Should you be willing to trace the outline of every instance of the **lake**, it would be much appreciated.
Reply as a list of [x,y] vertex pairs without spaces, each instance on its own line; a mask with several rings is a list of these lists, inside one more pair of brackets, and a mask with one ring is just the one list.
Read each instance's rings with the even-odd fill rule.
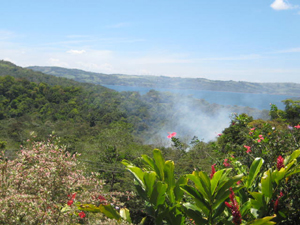
[[191,95],[195,98],[200,99],[204,99],[210,103],[214,103],[222,105],[228,105],[247,106],[252,108],[256,108],[261,110],[265,109],[270,110],[270,103],[275,104],[280,109],[284,109],[284,104],[280,101],[287,99],[295,97],[293,96],[281,95],[259,94],[245,93],[227,92],[207,91],[203,90],[183,89],[177,89],[155,88],[142,87],[128,86],[105,85],[104,86],[119,92],[124,91],[138,91],[141,95],[146,94],[149,90],[153,89],[157,91],[164,92],[178,93],[185,95]]

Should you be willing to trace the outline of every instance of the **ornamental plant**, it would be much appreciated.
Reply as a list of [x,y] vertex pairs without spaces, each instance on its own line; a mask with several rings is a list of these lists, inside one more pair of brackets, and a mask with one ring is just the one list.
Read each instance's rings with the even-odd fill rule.
[[[108,219],[102,214],[109,215],[116,211],[110,204],[102,207],[102,201],[96,197],[103,193],[101,180],[97,179],[97,174],[90,174],[87,176],[81,168],[84,168],[77,160],[78,154],[71,154],[59,145],[56,138],[52,138],[46,142],[37,142],[27,141],[27,147],[22,147],[15,159],[11,160],[6,159],[4,152],[2,152],[0,162],[0,178],[1,182],[0,191],[0,224],[74,224],[79,222],[89,224],[101,224],[100,222]],[[100,208],[102,209],[96,212],[103,212],[100,214],[95,214],[89,209],[93,206]]]
[[164,161],[160,151],[156,148],[153,152],[154,158],[152,159],[145,155],[141,156],[145,167],[140,168],[125,160],[123,162],[127,169],[134,175],[136,188],[139,195],[145,200],[148,216],[152,218],[152,224],[186,224],[190,223],[199,225],[208,224],[206,225],[224,224],[233,225],[242,224],[246,225],[273,224],[277,222],[284,222],[288,215],[287,207],[281,204],[282,200],[286,195],[284,191],[285,184],[296,174],[300,173],[300,165],[296,162],[300,155],[300,150],[297,150],[284,158],[279,156],[277,162],[275,161],[272,167],[264,171],[262,170],[264,162],[263,158],[254,158],[249,169],[236,160],[231,163],[230,168],[218,169],[212,164],[210,176],[202,171],[195,171],[191,174],[187,174],[181,177],[175,182],[174,175],[174,163],[171,161]]

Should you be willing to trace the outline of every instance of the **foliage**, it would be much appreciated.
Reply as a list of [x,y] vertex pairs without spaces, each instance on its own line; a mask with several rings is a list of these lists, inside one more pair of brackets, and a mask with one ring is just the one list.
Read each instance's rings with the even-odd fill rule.
[[[59,144],[56,139],[51,138],[48,142],[32,142],[28,139],[27,146],[23,146],[15,159],[11,160],[5,159],[4,153],[2,153],[0,165],[2,171],[0,175],[1,185],[1,192],[0,205],[1,209],[0,216],[0,224],[58,224],[87,223],[94,224],[95,221],[105,220],[105,217],[101,216],[96,217],[88,212],[92,210],[85,209],[86,205],[79,203],[83,202],[106,208],[106,209],[99,210],[107,215],[108,206],[101,206],[99,200],[98,196],[105,195],[102,190],[102,184],[95,174],[85,175],[84,170],[78,169],[82,167],[77,160],[78,155],[72,155],[64,150]],[[78,207],[74,207],[75,203]]]
[[[138,193],[146,202],[148,216],[152,217],[155,224],[161,224],[164,222],[168,224],[185,224],[187,218],[191,218],[195,224],[232,224],[228,221],[232,220],[236,224],[275,224],[272,220],[279,222],[286,221],[287,217],[294,212],[288,210],[287,206],[283,207],[279,201],[281,197],[288,193],[280,190],[284,187],[283,181],[287,181],[293,175],[300,173],[300,165],[296,162],[300,154],[300,150],[295,151],[284,160],[280,155],[277,160],[277,167],[269,169],[263,172],[261,170],[264,160],[260,158],[256,158],[252,163],[249,169],[243,167],[241,163],[236,160],[234,168],[238,175],[230,176],[234,170],[226,168],[216,171],[213,164],[211,176],[201,171],[195,171],[191,174],[184,175],[175,182],[174,177],[174,163],[171,161],[164,161],[160,151],[156,149],[153,152],[153,159],[145,155],[141,155],[144,166],[142,169],[125,160],[122,162],[126,167],[134,176],[136,184],[135,185]],[[191,197],[192,201],[182,203],[184,200],[182,190]],[[186,183],[188,180],[192,181],[194,185]],[[229,196],[232,204],[226,202]],[[238,199],[234,199],[237,192]],[[225,205],[230,208],[226,209]]]

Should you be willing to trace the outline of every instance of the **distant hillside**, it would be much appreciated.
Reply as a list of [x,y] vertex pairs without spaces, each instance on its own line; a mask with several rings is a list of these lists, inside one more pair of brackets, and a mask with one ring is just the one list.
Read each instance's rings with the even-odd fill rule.
[[103,85],[110,85],[133,86],[160,88],[189,89],[234,92],[248,93],[267,94],[287,95],[294,96],[300,96],[300,84],[294,83],[260,83],[236,81],[228,81],[212,80],[201,78],[183,78],[177,77],[155,76],[133,75],[111,74],[94,73],[76,69],[69,69],[58,67],[45,67],[33,66],[28,68],[30,69],[59,77],[63,77],[75,80],[81,82],[86,82]]

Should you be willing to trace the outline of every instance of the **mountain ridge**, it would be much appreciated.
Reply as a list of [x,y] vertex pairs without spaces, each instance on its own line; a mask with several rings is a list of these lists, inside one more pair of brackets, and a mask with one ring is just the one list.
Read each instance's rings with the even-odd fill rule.
[[110,74],[106,74],[86,71],[78,69],[70,69],[61,67],[37,66],[31,66],[25,68],[51,75],[72,79],[76,81],[104,85],[109,85],[132,86],[158,88],[181,89],[188,89],[212,91],[236,92],[241,93],[270,94],[295,96],[300,96],[300,84],[287,82],[288,83],[274,83],[270,82],[266,83],[249,82],[243,81],[235,81],[231,80],[227,81],[216,80],[212,80],[204,78],[190,78],[172,77],[162,76],[140,75]]

